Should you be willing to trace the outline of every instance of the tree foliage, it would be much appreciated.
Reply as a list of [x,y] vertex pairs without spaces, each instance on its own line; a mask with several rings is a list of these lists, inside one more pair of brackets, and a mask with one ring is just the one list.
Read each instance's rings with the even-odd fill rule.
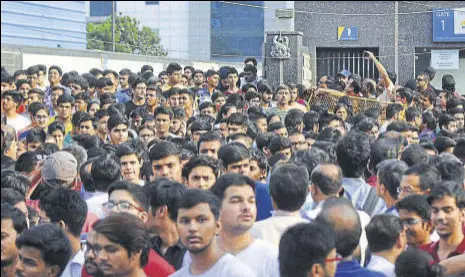
[[[124,16],[120,13],[115,19],[115,48],[116,52],[128,53],[155,56],[166,56],[167,52],[160,43],[160,39],[149,27],[145,27],[140,28],[140,23],[134,18],[128,16]],[[112,51],[112,17],[110,16],[102,23],[87,23],[87,49],[97,49],[105,51]]]

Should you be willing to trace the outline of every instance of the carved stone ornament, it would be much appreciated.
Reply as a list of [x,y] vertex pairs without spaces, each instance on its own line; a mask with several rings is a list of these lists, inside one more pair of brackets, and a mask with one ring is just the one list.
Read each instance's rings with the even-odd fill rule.
[[284,59],[290,58],[289,40],[287,36],[276,35],[273,39],[270,56],[273,57],[277,58]]

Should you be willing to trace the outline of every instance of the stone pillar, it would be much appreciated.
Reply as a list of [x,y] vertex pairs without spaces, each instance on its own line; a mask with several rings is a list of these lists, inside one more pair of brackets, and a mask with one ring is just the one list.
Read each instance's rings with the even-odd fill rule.
[[305,54],[302,44],[303,32],[278,32],[274,31],[266,33],[265,50],[264,75],[268,82],[270,84],[275,87],[282,83],[287,83],[292,82],[300,85],[304,80],[303,68],[304,64],[304,60],[303,55]]

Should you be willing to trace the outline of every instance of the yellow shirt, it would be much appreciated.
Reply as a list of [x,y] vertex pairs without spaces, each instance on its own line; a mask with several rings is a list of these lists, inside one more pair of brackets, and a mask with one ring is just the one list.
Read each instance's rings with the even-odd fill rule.
[[[66,124],[65,125],[65,135],[71,132],[73,127],[72,128],[72,124],[71,122]],[[55,121],[57,117],[53,117],[49,119],[48,125],[49,125]]]

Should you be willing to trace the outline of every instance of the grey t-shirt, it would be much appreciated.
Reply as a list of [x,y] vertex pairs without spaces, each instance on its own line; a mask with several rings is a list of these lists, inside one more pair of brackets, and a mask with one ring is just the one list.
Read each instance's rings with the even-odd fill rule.
[[225,277],[256,277],[247,266],[239,260],[230,254],[224,254],[210,269],[203,273],[198,275],[195,275],[190,272],[190,264],[183,267],[171,275],[169,277],[216,277],[220,276]]

